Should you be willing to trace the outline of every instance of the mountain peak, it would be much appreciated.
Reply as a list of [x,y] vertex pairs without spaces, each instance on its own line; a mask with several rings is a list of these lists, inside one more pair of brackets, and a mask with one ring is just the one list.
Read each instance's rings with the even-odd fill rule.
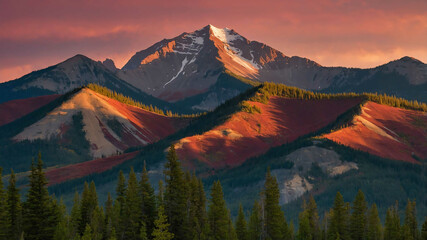
[[402,62],[406,62],[419,63],[424,63],[419,60],[415,58],[409,56],[405,56],[401,58],[396,61]]
[[221,41],[225,43],[229,43],[235,40],[239,39],[243,39],[243,37],[235,32],[233,29],[225,28],[219,28],[210,24],[206,27],[209,27],[211,33],[217,38]]
[[117,70],[117,66],[116,68],[114,61],[112,59],[106,58],[108,59],[105,59],[102,63],[106,68],[113,72]]

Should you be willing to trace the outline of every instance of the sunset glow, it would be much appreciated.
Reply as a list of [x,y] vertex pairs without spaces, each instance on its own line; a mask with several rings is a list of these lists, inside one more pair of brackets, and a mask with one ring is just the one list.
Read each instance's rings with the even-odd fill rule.
[[427,63],[427,0],[409,0],[403,2],[399,0],[374,0],[370,1],[348,0],[318,0],[286,1],[280,0],[258,1],[226,1],[222,0],[212,1],[165,1],[137,0],[115,1],[111,0],[99,1],[52,1],[12,1],[0,0],[0,82],[11,80],[33,71],[55,64],[79,53],[96,60],[113,59],[118,67],[122,67],[135,52],[142,50],[165,38],[172,38],[184,32],[189,32],[199,29],[208,24],[212,24],[218,27],[229,27],[251,40],[259,41],[279,50],[289,56],[300,56],[309,58],[324,66],[373,67],[406,56],[410,56]]

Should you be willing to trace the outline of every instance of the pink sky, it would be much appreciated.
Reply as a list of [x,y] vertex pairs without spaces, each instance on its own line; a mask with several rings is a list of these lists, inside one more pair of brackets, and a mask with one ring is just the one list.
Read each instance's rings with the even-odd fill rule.
[[241,0],[200,0],[196,1],[182,0],[119,0],[72,0],[28,0],[18,1],[0,0],[0,82],[7,81],[21,76],[32,71],[55,64],[79,53],[83,54],[95,60],[112,58],[118,67],[122,67],[133,54],[164,38],[172,38],[184,32],[190,32],[209,24],[219,27],[229,27],[251,40],[255,40],[265,43],[289,56],[295,55],[309,58],[324,66],[373,67],[404,56],[411,56],[427,63],[427,0],[265,0],[261,1]]

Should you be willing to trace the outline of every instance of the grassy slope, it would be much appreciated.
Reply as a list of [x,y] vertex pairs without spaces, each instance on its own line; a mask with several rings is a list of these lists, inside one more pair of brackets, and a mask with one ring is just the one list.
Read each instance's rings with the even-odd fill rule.
[[[335,179],[319,183],[319,189],[326,184],[331,187],[315,196],[319,203],[319,208],[323,210],[331,206],[327,206],[337,190],[341,190],[348,201],[352,199],[356,190],[360,187],[366,191],[368,200],[377,200],[382,213],[392,198],[403,200],[407,197],[421,199],[420,191],[416,191],[423,182],[421,166],[413,166],[379,158],[341,146],[329,142],[327,147],[337,148],[344,161],[358,161],[362,174],[351,172]],[[231,114],[241,109],[241,101],[255,97],[259,87],[250,90],[226,102],[214,111],[201,116],[193,121],[190,126],[165,139],[153,144],[139,149],[143,152],[136,158],[105,172],[88,176],[51,187],[50,191],[58,195],[64,194],[70,198],[75,189],[80,189],[84,181],[94,180],[100,190],[111,191],[120,170],[129,171],[130,166],[134,166],[138,172],[141,168],[144,159],[150,167],[164,160],[164,150],[173,142],[183,137],[202,133],[226,121]],[[359,112],[361,108],[354,108],[342,115],[332,124],[317,132],[301,138],[289,144],[271,149],[267,154],[249,160],[241,166],[232,170],[221,172],[214,178],[205,179],[207,187],[216,178],[222,180],[228,202],[234,202],[230,205],[234,211],[240,199],[244,199],[243,203],[246,208],[250,207],[259,190],[259,185],[248,188],[243,195],[232,191],[239,185],[249,186],[253,183],[263,179],[267,166],[274,168],[287,167],[289,163],[283,162],[271,162],[278,156],[283,156],[301,147],[311,145],[309,138],[324,132],[339,128],[348,122],[353,116]],[[291,217],[295,214],[288,209],[295,209],[300,203],[296,202],[285,207]],[[381,187],[384,191],[379,196],[375,196],[377,187]],[[425,214],[425,204],[419,208],[419,214]],[[383,187],[385,186],[399,186],[399,192],[392,187]],[[299,90],[292,93],[301,93],[308,94],[305,91]],[[104,191],[100,197],[101,201],[105,193]],[[375,181],[372,185],[366,184]],[[347,96],[351,97],[361,97],[359,96]],[[394,195],[393,191],[399,195]],[[422,199],[417,201],[422,202]]]

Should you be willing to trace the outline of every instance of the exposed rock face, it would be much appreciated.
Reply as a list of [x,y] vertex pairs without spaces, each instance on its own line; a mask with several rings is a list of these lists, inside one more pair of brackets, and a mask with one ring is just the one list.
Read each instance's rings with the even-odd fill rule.
[[108,58],[101,63],[109,70],[113,72],[116,72],[118,70],[115,65],[115,64],[112,59],[108,59]]
[[282,203],[288,203],[298,198],[312,189],[316,181],[316,176],[312,176],[313,172],[313,168],[320,168],[322,172],[325,176],[331,177],[342,174],[353,169],[358,169],[357,164],[352,162],[345,162],[341,161],[339,155],[334,151],[314,146],[310,146],[299,149],[286,156],[286,161],[290,161],[294,163],[293,167],[290,169],[282,169],[274,170],[273,173],[277,176],[279,183]]
[[[91,155],[96,158],[104,156],[108,156],[123,151],[132,146],[140,146],[155,142],[175,132],[179,127],[183,127],[188,120],[163,116],[158,114],[146,111],[142,109],[127,105],[99,94],[91,90],[84,88],[78,92],[70,99],[66,101],[52,111],[43,118],[25,129],[13,138],[18,141],[25,140],[61,138],[72,122],[72,117],[78,113],[82,113],[82,121],[85,137],[90,144]],[[73,139],[65,139],[68,141],[73,141]]]

